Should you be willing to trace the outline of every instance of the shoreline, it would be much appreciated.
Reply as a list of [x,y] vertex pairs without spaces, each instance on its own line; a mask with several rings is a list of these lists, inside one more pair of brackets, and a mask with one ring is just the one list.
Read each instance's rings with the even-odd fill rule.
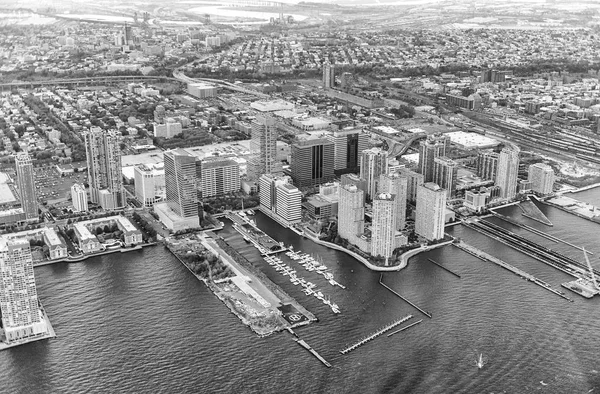
[[119,252],[122,253],[127,253],[133,251],[141,250],[145,247],[155,246],[159,243],[155,242],[150,242],[152,243],[139,244],[134,247],[128,248],[121,248],[108,250],[101,252],[79,256],[71,258],[65,258],[53,260],[45,261],[38,263],[34,263],[33,268],[44,266],[60,263],[76,263],[84,261],[90,258],[111,254]]

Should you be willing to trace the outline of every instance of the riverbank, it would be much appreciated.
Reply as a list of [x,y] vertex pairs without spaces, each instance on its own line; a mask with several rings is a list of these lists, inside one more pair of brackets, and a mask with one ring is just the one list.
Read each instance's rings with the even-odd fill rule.
[[134,247],[128,248],[121,248],[108,250],[101,252],[90,254],[86,254],[79,256],[53,260],[34,263],[34,268],[49,265],[60,263],[75,263],[87,260],[87,259],[100,256],[119,252],[124,253],[141,250],[142,248],[152,246],[156,246],[158,242],[154,242],[150,243],[140,244]]

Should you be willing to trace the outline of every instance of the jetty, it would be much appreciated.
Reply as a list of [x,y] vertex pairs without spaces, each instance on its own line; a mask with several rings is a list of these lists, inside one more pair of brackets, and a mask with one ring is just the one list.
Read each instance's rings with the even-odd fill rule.
[[395,334],[405,330],[422,322],[423,321],[422,319],[420,320],[415,322],[409,325],[395,331],[387,335],[389,337]]
[[527,201],[524,201],[518,204],[518,206],[521,210],[523,216],[539,222],[548,226],[553,226],[553,224],[542,212],[532,201],[528,199]]
[[387,325],[355,343],[355,344],[349,346],[340,351],[341,354],[345,354],[350,352],[390,330],[408,320],[412,318],[412,315],[408,315],[404,317]]
[[307,350],[327,367],[331,368],[332,365],[326,360],[315,350],[307,343],[302,339],[296,338],[292,338],[294,341]]
[[386,288],[387,289],[401,299],[422,313],[426,316],[430,318],[432,318],[432,314],[431,313],[424,310],[417,305],[412,302],[404,297],[388,286],[382,282],[383,274],[380,274],[379,284]]
[[448,272],[454,275],[459,278],[461,278],[462,277],[458,274],[454,272],[448,268],[429,258],[427,260],[432,263],[438,266]]

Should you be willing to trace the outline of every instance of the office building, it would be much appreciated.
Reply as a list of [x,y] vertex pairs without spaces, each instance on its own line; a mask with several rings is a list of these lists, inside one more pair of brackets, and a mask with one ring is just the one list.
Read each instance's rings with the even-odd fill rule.
[[491,198],[491,192],[484,187],[483,187],[478,190],[469,190],[465,192],[465,200],[463,205],[468,208],[476,212],[480,213],[484,209]]
[[376,195],[373,201],[373,215],[371,233],[371,255],[385,257],[385,265],[389,265],[389,259],[392,255],[395,248],[395,240],[397,216],[397,209],[398,205],[395,200],[396,195],[388,193],[381,193]]
[[458,170],[458,163],[447,157],[443,156],[434,159],[434,173],[433,182],[437,184],[442,188],[446,190],[447,196],[449,198],[454,196],[456,189]]
[[364,191],[360,189],[355,185],[345,185],[340,187],[339,192],[338,215],[338,233],[341,237],[351,241],[355,238],[364,233]]
[[369,136],[360,129],[350,129],[336,130],[329,134],[325,137],[334,144],[334,168],[334,173],[338,175],[350,172],[357,172],[359,168],[361,155],[363,151],[369,148]]
[[504,148],[499,155],[498,162],[498,167],[495,185],[499,186],[500,190],[500,198],[509,200],[515,198],[517,191],[518,172],[519,164],[519,148],[515,146],[512,148]]
[[166,196],[165,175],[164,164],[144,164],[134,167],[135,195],[137,200],[145,207],[150,208],[154,206],[154,204],[165,200]]
[[200,190],[203,198],[211,197],[221,195],[232,192],[236,192],[240,190],[240,171],[239,164],[234,160],[226,158],[210,158],[201,162]]
[[408,177],[395,173],[393,174],[382,174],[380,177],[378,192],[384,194],[386,193],[394,195],[394,200],[396,204],[396,217],[394,227],[395,230],[403,230],[406,224],[406,207],[407,201]]
[[429,241],[439,240],[444,238],[445,209],[446,209],[446,191],[434,183],[430,182],[418,187],[415,220],[415,233]]
[[217,87],[206,83],[188,83],[187,88],[189,94],[194,97],[202,99],[216,97],[217,95]]
[[360,172],[360,178],[366,181],[366,193],[368,197],[370,197],[377,193],[380,176],[387,173],[388,163],[388,152],[379,148],[373,148],[363,151],[361,155]]
[[289,177],[279,177],[272,174],[264,174],[259,178],[260,190],[260,208],[263,213],[285,226],[297,223],[301,220],[301,204],[302,194],[295,186],[291,185]]
[[88,212],[88,202],[87,193],[84,186],[80,184],[76,183],[71,188],[71,193],[73,208],[74,212]]
[[333,88],[335,85],[335,66],[329,63],[330,62],[325,62],[323,65],[323,87],[327,89],[328,88]]
[[311,139],[293,143],[291,147],[291,164],[290,166],[291,174],[294,184],[298,187],[314,186],[329,182],[334,179],[334,144],[326,139]]
[[35,185],[35,178],[32,161],[28,153],[24,152],[19,152],[15,158],[17,183],[19,191],[21,205],[27,220],[39,218],[36,190]]
[[554,184],[555,176],[554,172],[551,166],[543,163],[537,163],[529,166],[528,179],[531,183],[531,190],[536,193],[543,195],[549,194],[553,192],[553,188]]
[[477,175],[484,180],[491,180],[495,181],[497,172],[498,164],[498,153],[490,151],[482,151],[478,153],[476,164]]
[[48,327],[38,301],[32,258],[29,241],[25,239],[7,239],[3,237],[0,240],[0,306],[2,325],[6,344],[22,343],[36,339],[40,339],[48,334]]
[[106,131],[96,127],[93,127],[84,134],[88,172],[88,179],[90,194],[90,199],[93,203],[98,204],[104,209],[109,210],[123,208],[126,203],[123,191],[121,167],[121,155],[119,141],[119,137],[121,134],[114,130]]
[[248,177],[254,180],[258,179],[263,174],[270,174],[276,172],[276,153],[277,129],[275,120],[269,116],[258,116],[251,124],[251,136],[250,149],[253,156],[248,160]]

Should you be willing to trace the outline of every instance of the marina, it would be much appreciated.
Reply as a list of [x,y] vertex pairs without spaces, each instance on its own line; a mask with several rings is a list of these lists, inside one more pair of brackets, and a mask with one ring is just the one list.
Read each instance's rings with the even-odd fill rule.
[[347,347],[340,351],[341,354],[346,354],[354,350],[370,341],[374,339],[397,326],[410,319],[414,316],[408,315],[404,317],[387,325],[373,333],[365,337],[354,344]]
[[325,279],[333,286],[338,286],[343,289],[347,288],[333,279],[333,274],[326,271],[328,269],[322,261],[320,262],[315,259],[307,253],[303,254],[302,255],[300,251],[296,252],[290,246],[285,254],[291,259],[304,267],[307,271],[311,272],[315,272],[324,276]]

